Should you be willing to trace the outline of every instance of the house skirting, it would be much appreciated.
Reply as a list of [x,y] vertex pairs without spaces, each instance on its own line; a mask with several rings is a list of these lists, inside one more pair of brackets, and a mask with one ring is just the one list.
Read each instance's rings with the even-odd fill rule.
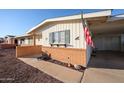
[[86,66],[86,49],[71,48],[66,48],[54,47],[50,47],[42,46],[42,52],[46,53],[52,57],[50,58],[54,58],[53,59],[67,63],[76,64]]
[[21,57],[32,56],[37,54],[46,53],[52,57],[50,58],[66,63],[70,63],[74,65],[74,64],[83,65],[81,66],[86,66],[86,49],[70,48],[66,48],[54,47],[38,46],[17,46],[16,49],[16,57]]
[[30,56],[38,54],[41,54],[42,52],[42,47],[40,46],[16,46],[16,57],[21,57]]

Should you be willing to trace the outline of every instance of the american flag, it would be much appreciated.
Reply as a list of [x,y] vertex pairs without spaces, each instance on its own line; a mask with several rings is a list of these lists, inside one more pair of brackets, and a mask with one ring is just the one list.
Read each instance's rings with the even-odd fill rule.
[[83,15],[80,16],[82,16],[81,20],[82,18],[83,29],[85,37],[85,38],[87,45],[88,45],[94,48],[94,44],[92,39],[90,31],[88,27],[86,19],[83,19]]

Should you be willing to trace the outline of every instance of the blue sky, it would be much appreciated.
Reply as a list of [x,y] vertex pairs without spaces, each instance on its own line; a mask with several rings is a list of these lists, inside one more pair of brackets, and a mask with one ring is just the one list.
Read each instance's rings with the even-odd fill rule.
[[[63,16],[75,14],[79,14],[81,11],[81,9],[57,9],[59,10],[55,9],[50,9],[52,10],[48,9],[44,10],[45,9],[33,10],[34,9],[26,10],[2,10],[1,8],[0,13],[0,37],[4,37],[6,35],[21,35],[25,34],[28,30],[35,26],[39,23],[48,18],[56,17],[61,16]],[[120,14],[124,13],[124,10],[119,9],[117,10],[113,10],[112,14],[114,14],[112,15]],[[86,9],[82,11],[85,13],[99,11],[101,10],[98,9]]]

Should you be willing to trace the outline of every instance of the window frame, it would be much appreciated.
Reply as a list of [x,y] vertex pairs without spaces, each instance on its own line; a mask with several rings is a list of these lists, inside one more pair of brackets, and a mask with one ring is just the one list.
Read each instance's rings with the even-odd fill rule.
[[[63,30],[61,31],[57,31],[49,33],[49,44],[54,45],[65,45],[70,44],[70,34],[70,30]],[[66,36],[67,38],[66,33],[66,31],[69,31],[69,42],[67,44],[66,41]],[[60,41],[61,37],[61,33],[64,32],[64,42],[61,42],[61,39]],[[58,33],[58,37],[57,35],[58,38],[58,40],[59,41],[55,42],[55,33]],[[50,35],[51,33],[51,37]],[[50,40],[51,39],[53,40]]]

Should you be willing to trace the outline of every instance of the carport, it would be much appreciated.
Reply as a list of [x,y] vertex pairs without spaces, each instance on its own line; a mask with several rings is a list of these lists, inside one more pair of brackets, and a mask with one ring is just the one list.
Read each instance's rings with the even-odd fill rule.
[[90,29],[93,33],[93,39],[95,46],[96,50],[99,51],[124,51],[124,19],[121,14],[121,16],[117,15],[119,16],[113,17],[103,17],[91,19],[88,20],[90,27]]
[[91,59],[89,63],[88,64],[87,68],[84,73],[84,76],[82,82],[90,83],[94,82],[95,83],[120,83],[124,82],[124,47],[124,16],[122,15],[118,15],[118,17],[105,17],[88,19],[88,21],[90,29],[93,33],[93,39],[95,46],[96,50],[95,57],[93,56],[91,56]]
[[96,56],[94,57],[91,56],[91,59],[88,65],[88,67],[101,68],[106,68],[111,69],[109,68],[118,69],[124,69],[124,64],[123,60],[124,60],[123,58],[124,54],[124,15],[118,15],[114,17],[112,17],[108,16],[104,17],[88,19],[89,27],[90,27],[90,31],[94,32],[93,33],[93,39],[95,47],[96,52],[95,53]]

